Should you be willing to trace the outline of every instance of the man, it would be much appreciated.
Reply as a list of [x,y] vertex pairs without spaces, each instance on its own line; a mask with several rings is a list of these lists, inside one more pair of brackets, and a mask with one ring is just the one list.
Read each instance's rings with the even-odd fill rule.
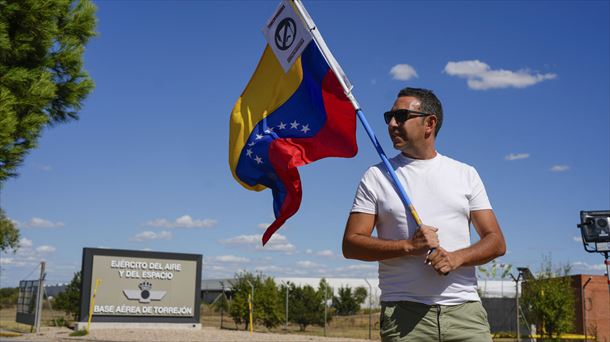
[[[476,290],[475,266],[484,264],[505,253],[505,241],[490,204],[483,184],[476,170],[472,167],[442,155],[436,151],[435,141],[443,120],[442,105],[430,89],[406,88],[400,91],[391,111],[384,114],[393,147],[402,152],[390,161],[424,224],[419,227],[401,201],[382,164],[375,165],[366,171],[358,187],[343,239],[343,254],[347,258],[379,262],[379,283],[382,306],[380,332],[383,341],[491,341],[487,316]],[[475,243],[470,243],[470,221],[481,239]],[[378,237],[371,236],[375,227]]]

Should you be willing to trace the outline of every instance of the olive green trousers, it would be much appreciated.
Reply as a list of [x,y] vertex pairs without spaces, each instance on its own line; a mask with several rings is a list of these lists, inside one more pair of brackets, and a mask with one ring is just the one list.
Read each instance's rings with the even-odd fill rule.
[[487,342],[492,341],[486,312],[481,303],[476,301],[455,305],[428,305],[407,301],[398,301],[394,302],[382,302],[382,306],[380,321],[380,333],[382,341],[401,342],[421,341],[456,342],[460,341]]

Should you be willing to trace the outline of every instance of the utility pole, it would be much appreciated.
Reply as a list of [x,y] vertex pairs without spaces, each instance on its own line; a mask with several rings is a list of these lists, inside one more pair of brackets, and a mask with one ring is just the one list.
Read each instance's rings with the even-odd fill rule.
[[223,320],[224,306],[226,298],[225,295],[225,286],[224,281],[220,281],[220,283],[222,287],[222,294],[221,311],[221,317],[220,328],[222,331],[223,327]]
[[520,327],[519,318],[520,318],[519,313],[519,280],[520,280],[522,276],[522,272],[520,270],[519,273],[517,277],[516,278],[511,274],[510,273],[511,278],[515,281],[516,287],[516,297],[515,295],[516,303],[516,309],[515,307],[516,315],[516,326],[517,342],[521,341],[520,331]]
[[37,292],[36,302],[35,321],[35,332],[39,334],[40,328],[40,324],[42,313],[42,308],[44,291],[43,290],[45,274],[45,269],[46,263],[43,261],[41,261],[40,266],[40,274]]
[[288,282],[285,283],[286,288],[285,301],[285,330],[288,330],[288,320],[289,296],[289,289]]
[[584,341],[588,341],[587,333],[586,316],[586,293],[585,289],[586,287],[592,279],[591,275],[582,287],[582,302],[583,322],[583,332],[585,336],[585,337]]
[[328,288],[325,288],[324,293],[324,333],[325,338],[327,335],[327,313],[328,295]]

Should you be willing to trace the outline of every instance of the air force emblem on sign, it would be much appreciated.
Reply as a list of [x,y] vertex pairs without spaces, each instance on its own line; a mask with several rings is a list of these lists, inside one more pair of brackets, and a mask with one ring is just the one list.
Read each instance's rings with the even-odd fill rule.
[[152,301],[158,301],[162,299],[165,295],[167,291],[151,291],[152,287],[151,283],[146,281],[139,284],[139,290],[124,289],[123,292],[127,299],[132,300],[137,300],[141,303],[149,303]]

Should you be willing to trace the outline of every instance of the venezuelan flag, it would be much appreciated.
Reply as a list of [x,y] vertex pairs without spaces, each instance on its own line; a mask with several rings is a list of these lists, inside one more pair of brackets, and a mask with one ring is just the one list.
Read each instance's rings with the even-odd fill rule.
[[262,237],[263,246],[286,220],[298,211],[302,195],[301,182],[297,167],[327,157],[352,157],[357,154],[356,133],[356,117],[354,108],[344,93],[343,89],[313,39],[288,71],[284,71],[269,46],[267,46],[253,76],[233,108],[230,121],[229,164],[234,177],[241,185],[250,190],[259,191],[268,188],[272,190],[274,211],[276,219],[266,230]]

